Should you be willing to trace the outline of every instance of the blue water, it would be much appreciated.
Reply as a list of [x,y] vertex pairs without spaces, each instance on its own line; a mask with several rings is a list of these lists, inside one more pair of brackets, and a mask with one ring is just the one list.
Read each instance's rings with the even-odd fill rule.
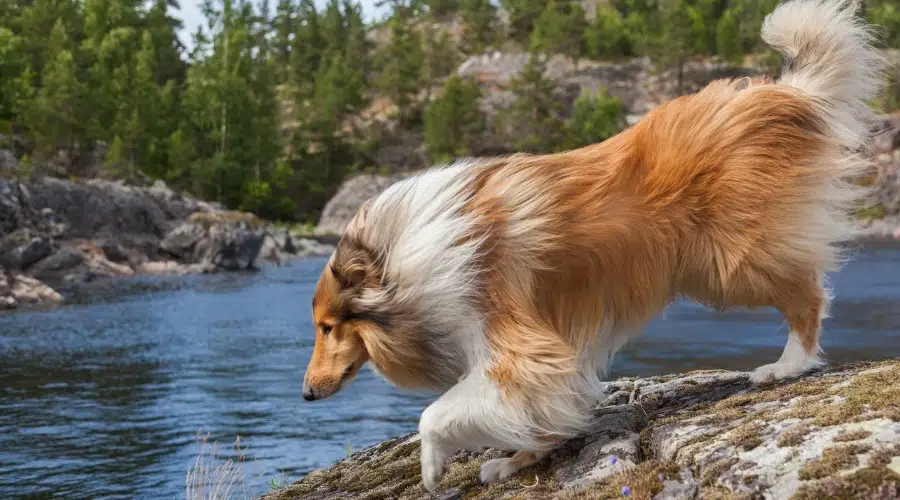
[[[365,369],[349,388],[328,400],[307,403],[301,399],[301,382],[313,341],[309,308],[313,289],[323,258],[268,268],[257,274],[123,279],[94,283],[73,291],[75,304],[49,310],[0,315],[0,498],[184,498],[184,477],[200,449],[194,438],[199,432],[217,441],[221,456],[238,456],[230,444],[240,435],[247,489],[254,495],[266,492],[270,481],[293,481],[314,468],[325,466],[362,447],[415,430],[419,413],[434,396],[397,391]],[[716,313],[688,303],[677,303],[647,329],[645,336],[625,349],[613,364],[614,375],[649,375],[703,368],[748,369],[777,360],[786,339],[786,326],[775,311]],[[844,270],[830,278],[836,295],[831,318],[826,321],[823,344],[832,362],[900,356],[900,246],[864,248]]]

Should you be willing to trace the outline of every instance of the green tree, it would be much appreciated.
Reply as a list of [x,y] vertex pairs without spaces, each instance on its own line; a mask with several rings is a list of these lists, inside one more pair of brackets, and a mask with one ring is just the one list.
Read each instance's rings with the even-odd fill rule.
[[505,118],[517,137],[514,147],[518,150],[538,153],[555,151],[560,145],[563,138],[563,122],[561,118],[562,107],[553,95],[555,88],[554,82],[545,77],[546,65],[539,56],[532,54],[523,71],[510,82],[510,89],[517,98],[505,113]]
[[594,18],[585,30],[584,39],[585,37],[586,52],[589,56],[598,59],[630,55],[632,55],[631,42],[626,21],[618,10],[608,6],[600,6],[597,10]]
[[871,0],[867,2],[866,15],[869,22],[874,25],[880,27],[882,41],[887,47],[900,48],[900,6],[893,0]]
[[20,115],[31,99],[33,86],[33,75],[30,70],[27,55],[24,50],[22,38],[18,36],[5,27],[0,27],[0,73],[4,79],[4,84],[0,86],[0,125],[0,133],[6,133],[11,132],[12,124]]
[[566,123],[566,148],[575,148],[601,142],[619,133],[625,127],[624,107],[620,100],[610,95],[605,88],[601,87],[594,95],[585,90],[574,103],[572,115]]
[[58,20],[53,29],[47,54],[48,61],[41,74],[41,87],[28,110],[26,122],[37,144],[36,151],[38,157],[47,157],[62,149],[68,159],[72,159],[76,151],[81,125],[78,104],[82,91],[82,84],[77,80],[75,59],[68,48],[68,36],[62,20]]
[[452,73],[457,66],[459,57],[454,43],[449,34],[445,31],[438,33],[430,23],[427,23],[423,30],[424,43],[423,80],[426,94],[425,99],[426,103],[430,101],[431,93],[431,88],[443,78]]
[[546,5],[546,0],[501,0],[500,3],[507,12],[509,19],[509,31],[508,36],[513,40],[526,47],[528,46],[535,22],[545,9]]
[[412,108],[415,102],[415,96],[422,87],[424,52],[421,33],[412,26],[413,12],[410,7],[398,6],[393,13],[388,23],[391,38],[376,54],[377,66],[381,69],[377,78],[377,86],[381,93],[389,98],[397,107],[401,123],[405,123],[413,118]]
[[502,35],[497,32],[499,25],[497,18],[496,7],[488,0],[462,0],[460,14],[463,26],[460,43],[462,52],[466,54],[473,54],[482,53],[502,39]]
[[684,65],[692,57],[706,51],[707,36],[706,27],[702,25],[702,14],[685,0],[665,0],[660,9],[658,21],[659,30],[655,30],[656,36],[651,41],[651,56],[658,65],[666,67],[675,67],[677,76],[677,92],[681,92],[684,80]]
[[293,41],[295,34],[295,23],[297,23],[297,8],[293,0],[279,0],[277,6],[271,29],[273,38],[272,42],[274,55],[273,55],[276,66],[278,69],[278,79],[279,83],[287,81],[289,77]]
[[309,98],[315,90],[315,76],[321,63],[326,44],[321,25],[321,18],[312,0],[301,0],[299,5],[295,30],[291,51],[291,82],[298,101]]
[[733,9],[727,9],[718,21],[716,29],[716,34],[717,54],[727,60],[734,62],[740,62],[745,53],[742,41],[740,35],[740,22],[739,13]]
[[460,0],[421,0],[427,8],[430,15],[437,19],[442,18],[459,11],[460,7]]
[[577,66],[577,61],[584,52],[583,43],[585,28],[587,24],[584,11],[580,3],[572,2],[567,2],[559,4],[554,0],[550,0],[535,23],[530,42],[531,51],[551,54],[563,54],[573,59]]
[[340,127],[345,118],[359,110],[364,104],[362,76],[348,65],[347,61],[341,53],[337,52],[331,58],[317,73],[316,80],[314,101],[315,105],[307,122],[317,137],[332,136],[339,133]]
[[426,108],[424,123],[425,127],[425,144],[432,161],[439,162],[448,161],[454,157],[470,154],[473,142],[484,132],[485,119],[478,106],[481,95],[479,87],[475,82],[465,80],[455,75],[448,78],[441,95]]

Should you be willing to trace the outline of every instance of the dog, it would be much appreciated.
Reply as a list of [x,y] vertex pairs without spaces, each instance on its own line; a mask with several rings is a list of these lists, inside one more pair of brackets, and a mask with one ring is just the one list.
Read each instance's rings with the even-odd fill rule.
[[585,431],[615,353],[654,316],[675,300],[688,298],[714,309],[774,307],[784,315],[791,329],[781,359],[751,372],[753,383],[791,379],[823,366],[818,338],[830,297],[824,278],[847,258],[840,244],[856,236],[851,211],[864,189],[850,181],[871,167],[865,150],[875,118],[866,103],[878,94],[886,65],[873,45],[871,31],[845,0],[789,0],[765,18],[762,39],[785,56],[780,78],[714,81],[699,92],[664,103],[629,128],[604,142],[556,154],[469,159],[430,169],[396,183],[364,204],[348,225],[317,284],[312,305],[317,337],[302,388],[306,401],[329,397],[347,385],[365,363],[399,388],[434,390],[442,395],[420,415],[421,473],[425,490],[436,490],[453,452],[493,447],[517,453],[482,464],[481,481],[499,481],[544,458],[556,445]]

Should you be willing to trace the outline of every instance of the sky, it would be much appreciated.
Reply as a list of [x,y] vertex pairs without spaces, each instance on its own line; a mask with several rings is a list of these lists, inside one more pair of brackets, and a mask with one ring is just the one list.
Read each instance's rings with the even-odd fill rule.
[[[180,0],[181,9],[177,12],[177,16],[181,18],[183,22],[183,29],[179,36],[182,42],[189,48],[192,46],[192,35],[196,30],[204,21],[203,17],[200,11],[201,0]],[[385,11],[385,7],[376,9],[375,4],[376,0],[358,0],[362,7],[365,20],[369,21],[375,18]],[[314,0],[318,8],[323,9],[328,0]],[[270,2],[270,5],[274,6],[275,2]]]

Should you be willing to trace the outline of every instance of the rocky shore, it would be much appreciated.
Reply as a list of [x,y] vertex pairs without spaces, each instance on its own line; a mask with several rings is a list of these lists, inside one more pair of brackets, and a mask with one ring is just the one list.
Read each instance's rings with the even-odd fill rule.
[[685,374],[646,378],[623,378],[610,383],[605,397],[595,408],[593,427],[587,435],[566,442],[546,460],[505,481],[482,486],[479,481],[479,466],[487,460],[509,455],[494,449],[481,453],[458,452],[437,493],[429,494],[421,488],[418,435],[403,436],[356,453],[327,469],[314,471],[298,482],[263,496],[266,500],[333,499],[598,499],[630,497],[641,499],[749,499],[762,498],[808,500],[826,499],[900,499],[900,359],[838,366],[796,381],[753,387],[746,372],[698,371]]
[[145,274],[181,274],[254,269],[263,262],[280,263],[286,259],[329,254],[333,247],[316,239],[298,236],[247,213],[226,211],[215,205],[177,194],[159,181],[148,187],[137,187],[105,180],[70,181],[52,178],[30,181],[0,180],[0,310],[64,301],[64,297],[54,288],[105,277]]

